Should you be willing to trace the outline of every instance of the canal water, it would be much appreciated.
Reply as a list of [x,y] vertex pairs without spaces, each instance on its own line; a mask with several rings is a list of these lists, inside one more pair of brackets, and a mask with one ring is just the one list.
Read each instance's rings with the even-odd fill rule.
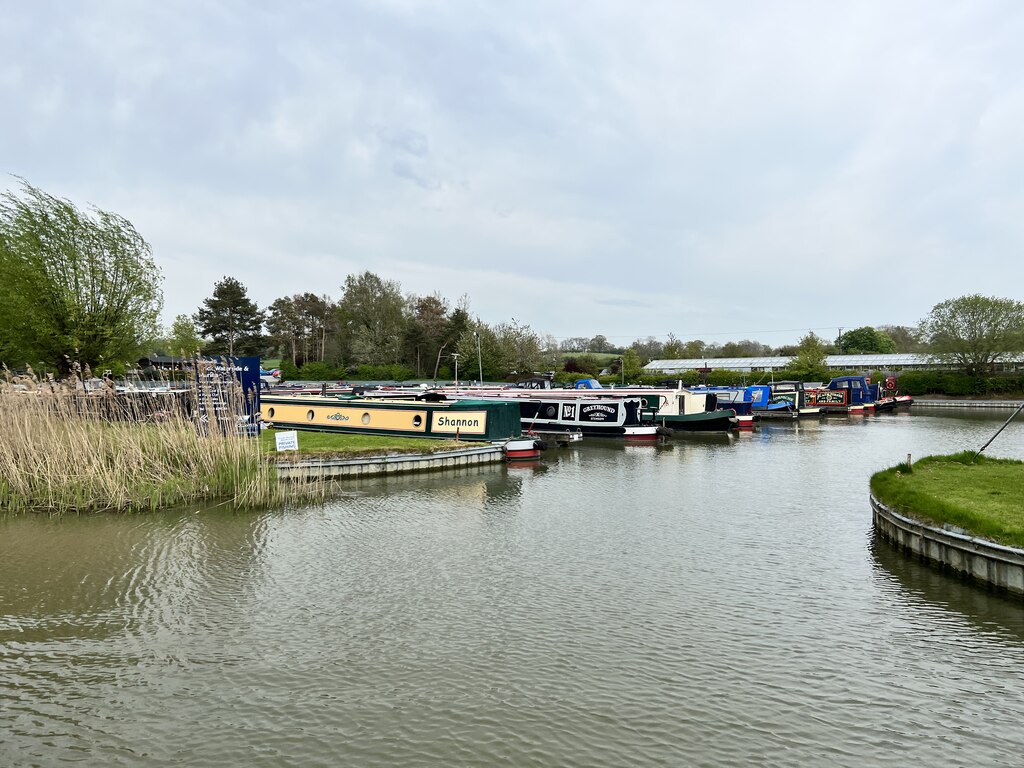
[[[656,447],[593,442],[551,452],[537,467],[501,467],[360,482],[326,505],[256,513],[218,507],[130,517],[0,519],[0,766],[96,765],[101,766],[810,766],[921,765],[1020,766],[1024,758],[1024,602],[989,593],[910,561],[873,537],[868,499],[869,474],[906,458],[979,447],[1009,415],[918,410],[914,413],[765,426],[751,435],[682,437]],[[1011,425],[988,451],[1024,459],[1024,423]]]

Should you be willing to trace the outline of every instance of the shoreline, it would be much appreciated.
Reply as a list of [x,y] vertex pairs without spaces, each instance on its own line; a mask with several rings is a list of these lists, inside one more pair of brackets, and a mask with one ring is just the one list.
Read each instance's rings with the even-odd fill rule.
[[870,501],[876,534],[908,555],[914,555],[936,566],[941,570],[949,570],[964,578],[1024,599],[1024,550],[976,537],[952,526],[937,528],[901,514],[881,501],[871,492]]
[[296,480],[311,481],[335,478],[365,477],[460,468],[482,464],[504,462],[505,454],[501,445],[484,444],[471,447],[425,453],[396,453],[348,458],[332,457],[321,458],[313,457],[287,462],[275,461],[274,465],[277,470],[279,480]]

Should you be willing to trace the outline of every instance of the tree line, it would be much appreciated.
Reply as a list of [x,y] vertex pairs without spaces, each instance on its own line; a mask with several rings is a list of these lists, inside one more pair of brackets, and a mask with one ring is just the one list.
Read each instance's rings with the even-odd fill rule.
[[953,362],[970,375],[983,375],[1002,354],[1024,350],[1024,304],[1012,299],[971,295],[940,302],[916,327],[886,326],[844,329],[831,341],[809,333],[797,344],[773,348],[749,339],[720,343],[679,339],[670,333],[664,342],[651,336],[617,347],[601,334],[557,340],[517,320],[491,325],[472,315],[467,295],[454,302],[438,293],[425,296],[404,293],[399,283],[366,271],[346,276],[337,298],[310,292],[281,297],[262,309],[249,298],[247,288],[234,277],[224,276],[194,313],[178,315],[168,329],[157,328],[162,305],[161,272],[147,243],[127,219],[95,207],[85,211],[22,180],[20,191],[0,193],[0,361],[12,369],[37,364],[65,373],[71,360],[117,372],[147,353],[279,357],[287,375],[314,378],[450,379],[458,373],[460,379],[509,380],[548,370],[570,378],[610,371],[618,378],[635,380],[644,364],[657,359],[705,358],[710,368],[719,357],[790,356],[796,368],[817,369],[826,354],[925,352]]

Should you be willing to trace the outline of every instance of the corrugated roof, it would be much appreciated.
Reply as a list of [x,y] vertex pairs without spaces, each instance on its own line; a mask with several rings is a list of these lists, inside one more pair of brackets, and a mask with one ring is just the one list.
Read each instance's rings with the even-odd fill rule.
[[[644,366],[645,370],[656,372],[672,372],[692,370],[705,367],[719,369],[776,368],[784,368],[793,358],[781,356],[766,357],[718,358],[695,358],[654,360]],[[937,361],[932,355],[916,353],[898,353],[894,354],[830,355],[825,358],[825,365],[830,368],[851,369],[863,369],[872,368],[881,369],[933,364]],[[1000,362],[1024,362],[1024,354],[1007,354],[1000,357]]]

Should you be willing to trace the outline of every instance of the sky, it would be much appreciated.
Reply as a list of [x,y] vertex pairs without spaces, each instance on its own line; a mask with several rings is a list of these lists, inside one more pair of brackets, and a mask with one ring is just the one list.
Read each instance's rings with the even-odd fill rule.
[[844,327],[917,324],[938,302],[970,293],[1024,299],[1024,2],[624,2],[533,0],[491,2],[174,0],[167,2],[0,0],[0,189],[18,189],[18,176],[52,194],[123,215],[144,235],[163,274],[164,322],[195,312],[225,275],[239,279],[259,306],[308,290],[338,300],[346,276],[367,270],[400,283],[404,293],[468,299],[470,313],[490,325],[515,321],[558,339],[603,334],[615,345],[650,336],[717,343],[748,338],[773,346],[795,342],[810,329],[830,340]]

